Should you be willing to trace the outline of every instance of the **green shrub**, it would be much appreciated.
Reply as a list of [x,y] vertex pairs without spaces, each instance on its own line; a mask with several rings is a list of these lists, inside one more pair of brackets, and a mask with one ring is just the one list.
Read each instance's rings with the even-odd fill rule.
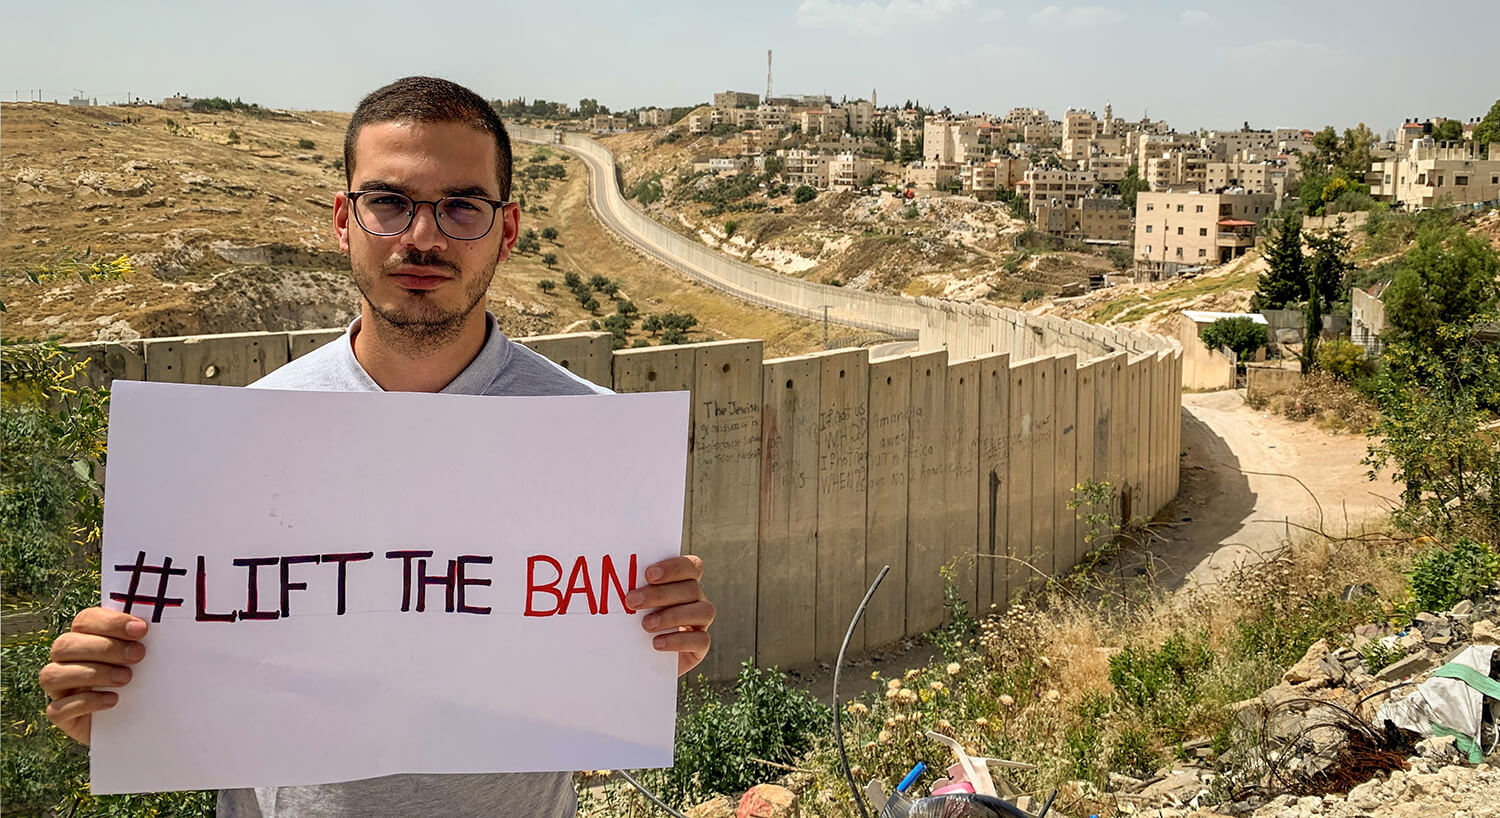
[[1109,659],[1111,682],[1123,700],[1139,708],[1148,708],[1172,688],[1193,685],[1195,674],[1208,666],[1212,659],[1206,633],[1196,634],[1191,641],[1181,633],[1174,633],[1157,649],[1133,645],[1127,646]]
[[575,272],[567,272],[564,276],[564,286],[572,290],[577,289],[581,286],[582,282],[581,276]]
[[798,205],[812,201],[817,195],[817,191],[813,188],[807,185],[802,185],[795,189],[793,196],[794,200]]
[[1021,296],[1021,301],[1024,303],[1041,299],[1045,296],[1045,290],[1038,287],[1031,287],[1024,290]]
[[311,150],[315,148],[315,144],[312,140],[304,138],[298,139],[297,148],[304,150]]
[[658,795],[685,808],[715,793],[736,794],[766,779],[767,769],[755,759],[790,765],[813,747],[813,741],[831,725],[831,711],[809,694],[788,686],[786,674],[774,669],[759,669],[747,660],[734,682],[732,703],[722,703],[707,685],[685,689],[682,700],[688,715],[679,717],[674,753],[675,767],[662,773],[663,780]]
[[556,288],[556,284],[553,280],[545,279],[538,282],[538,286],[543,292],[550,293]]
[[1316,362],[1318,368],[1346,382],[1354,383],[1371,372],[1370,362],[1362,347],[1348,340],[1336,339],[1318,344],[1316,352]]
[[546,240],[553,241],[557,239],[559,234],[557,228],[548,226],[541,231],[541,237]]
[[1201,330],[1200,336],[1206,346],[1212,349],[1227,348],[1233,351],[1240,361],[1249,360],[1261,348],[1267,345],[1269,338],[1265,325],[1258,323],[1248,316],[1238,316],[1218,319]]
[[1500,576],[1500,556],[1488,544],[1461,537],[1451,549],[1438,546],[1420,554],[1410,570],[1412,599],[1422,611],[1443,612],[1463,600],[1477,597]]
[[1151,744],[1150,734],[1144,729],[1137,727],[1126,727],[1116,738],[1112,745],[1109,760],[1109,766],[1111,770],[1142,778],[1150,776],[1156,769],[1159,759]]

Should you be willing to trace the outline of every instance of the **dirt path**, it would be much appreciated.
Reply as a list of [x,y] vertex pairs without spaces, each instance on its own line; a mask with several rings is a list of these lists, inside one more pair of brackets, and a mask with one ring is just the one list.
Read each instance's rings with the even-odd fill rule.
[[1276,549],[1299,526],[1320,527],[1330,533],[1356,532],[1391,508],[1389,498],[1398,493],[1387,478],[1375,483],[1367,479],[1368,468],[1360,462],[1367,452],[1367,439],[1360,435],[1327,433],[1308,423],[1297,423],[1247,406],[1240,390],[1183,395],[1183,470],[1180,494],[1157,519],[1172,521],[1160,530],[1165,540],[1152,544],[1148,554],[1122,562],[1126,575],[1154,572],[1157,581],[1168,587],[1214,584],[1239,565]]

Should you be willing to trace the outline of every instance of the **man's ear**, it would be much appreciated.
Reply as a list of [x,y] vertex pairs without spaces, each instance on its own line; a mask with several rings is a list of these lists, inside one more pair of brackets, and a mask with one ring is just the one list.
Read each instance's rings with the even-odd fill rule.
[[512,202],[505,205],[503,211],[497,216],[504,229],[504,236],[500,250],[498,261],[502,262],[506,261],[517,242],[519,234],[520,208],[518,204]]
[[341,253],[347,255],[350,250],[349,238],[351,214],[351,202],[345,193],[335,193],[335,199],[333,211],[333,224]]

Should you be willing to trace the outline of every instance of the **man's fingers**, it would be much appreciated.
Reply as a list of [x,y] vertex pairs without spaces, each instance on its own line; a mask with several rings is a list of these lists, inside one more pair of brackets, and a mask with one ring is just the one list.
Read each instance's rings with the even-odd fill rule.
[[652,585],[657,585],[687,580],[696,580],[701,579],[703,572],[703,564],[701,558],[695,555],[684,555],[667,559],[648,567],[645,573],[646,580]]
[[667,652],[690,653],[700,657],[708,651],[711,641],[710,635],[705,631],[698,631],[690,630],[656,635],[653,639],[653,646],[656,651]]
[[649,632],[655,632],[673,628],[683,628],[706,629],[713,621],[715,614],[713,605],[705,600],[669,607],[648,615],[642,619],[642,627]]
[[148,628],[146,621],[137,617],[121,612],[98,607],[84,609],[74,618],[71,629],[75,632],[110,637],[122,640],[137,640],[144,636]]
[[52,663],[44,666],[39,675],[40,684],[52,700],[61,699],[65,692],[87,688],[123,686],[131,680],[132,672],[129,668],[110,664],[91,662],[77,662],[65,664]]
[[76,720],[96,712],[113,707],[118,701],[118,694],[110,691],[83,691],[65,697],[51,703],[46,710],[47,717],[50,722],[68,732],[73,732],[69,729]]
[[693,602],[704,598],[701,586],[697,581],[681,581],[662,585],[649,585],[635,588],[626,595],[626,604],[636,610],[660,608]]
[[52,660],[57,663],[88,662],[121,665],[137,663],[144,658],[146,650],[142,643],[77,632],[71,632],[59,636],[53,643],[51,651]]

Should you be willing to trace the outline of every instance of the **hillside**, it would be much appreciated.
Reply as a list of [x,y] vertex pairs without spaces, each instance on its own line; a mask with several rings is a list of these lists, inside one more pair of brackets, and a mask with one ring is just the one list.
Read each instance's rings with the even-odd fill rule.
[[[963,301],[987,300],[1013,305],[1041,293],[1057,293],[1063,286],[1118,269],[1101,253],[1029,232],[1026,223],[1014,218],[1006,204],[919,190],[916,200],[897,199],[889,189],[875,195],[824,191],[811,201],[798,204],[788,192],[760,188],[753,180],[693,172],[693,162],[705,156],[735,156],[743,148],[741,136],[687,135],[680,124],[669,128],[635,131],[600,138],[615,153],[627,197],[644,186],[660,185],[660,197],[644,204],[638,195],[635,204],[654,218],[703,243],[786,275],[878,292],[936,296]],[[899,182],[901,167],[895,162],[878,163],[877,182],[891,189]]]
[[[349,114],[336,112],[199,114],[142,107],[75,108],[53,104],[5,103],[5,139],[0,151],[0,186],[8,205],[0,216],[0,301],[6,305],[5,334],[13,336],[59,335],[74,341],[339,326],[353,319],[359,299],[330,229],[332,195],[343,188],[342,140]],[[517,143],[517,187],[527,200],[522,229],[556,229],[556,239],[541,239],[537,252],[516,255],[502,267],[490,289],[490,307],[512,336],[583,330],[613,309],[606,298],[598,316],[584,309],[560,285],[564,273],[610,276],[642,312],[691,312],[700,322],[688,340],[749,336],[766,339],[768,355],[796,354],[821,347],[822,325],[748,306],[691,283],[629,249],[604,231],[586,207],[586,175],[577,161]],[[67,279],[37,286],[24,271],[88,252],[92,258],[127,256],[135,269],[122,279],[91,285]],[[562,165],[563,178],[546,182],[525,176],[535,155],[540,163]],[[559,282],[550,295],[536,285],[546,278]],[[655,338],[634,329],[629,340]],[[556,257],[553,268],[544,263],[546,253]]]

